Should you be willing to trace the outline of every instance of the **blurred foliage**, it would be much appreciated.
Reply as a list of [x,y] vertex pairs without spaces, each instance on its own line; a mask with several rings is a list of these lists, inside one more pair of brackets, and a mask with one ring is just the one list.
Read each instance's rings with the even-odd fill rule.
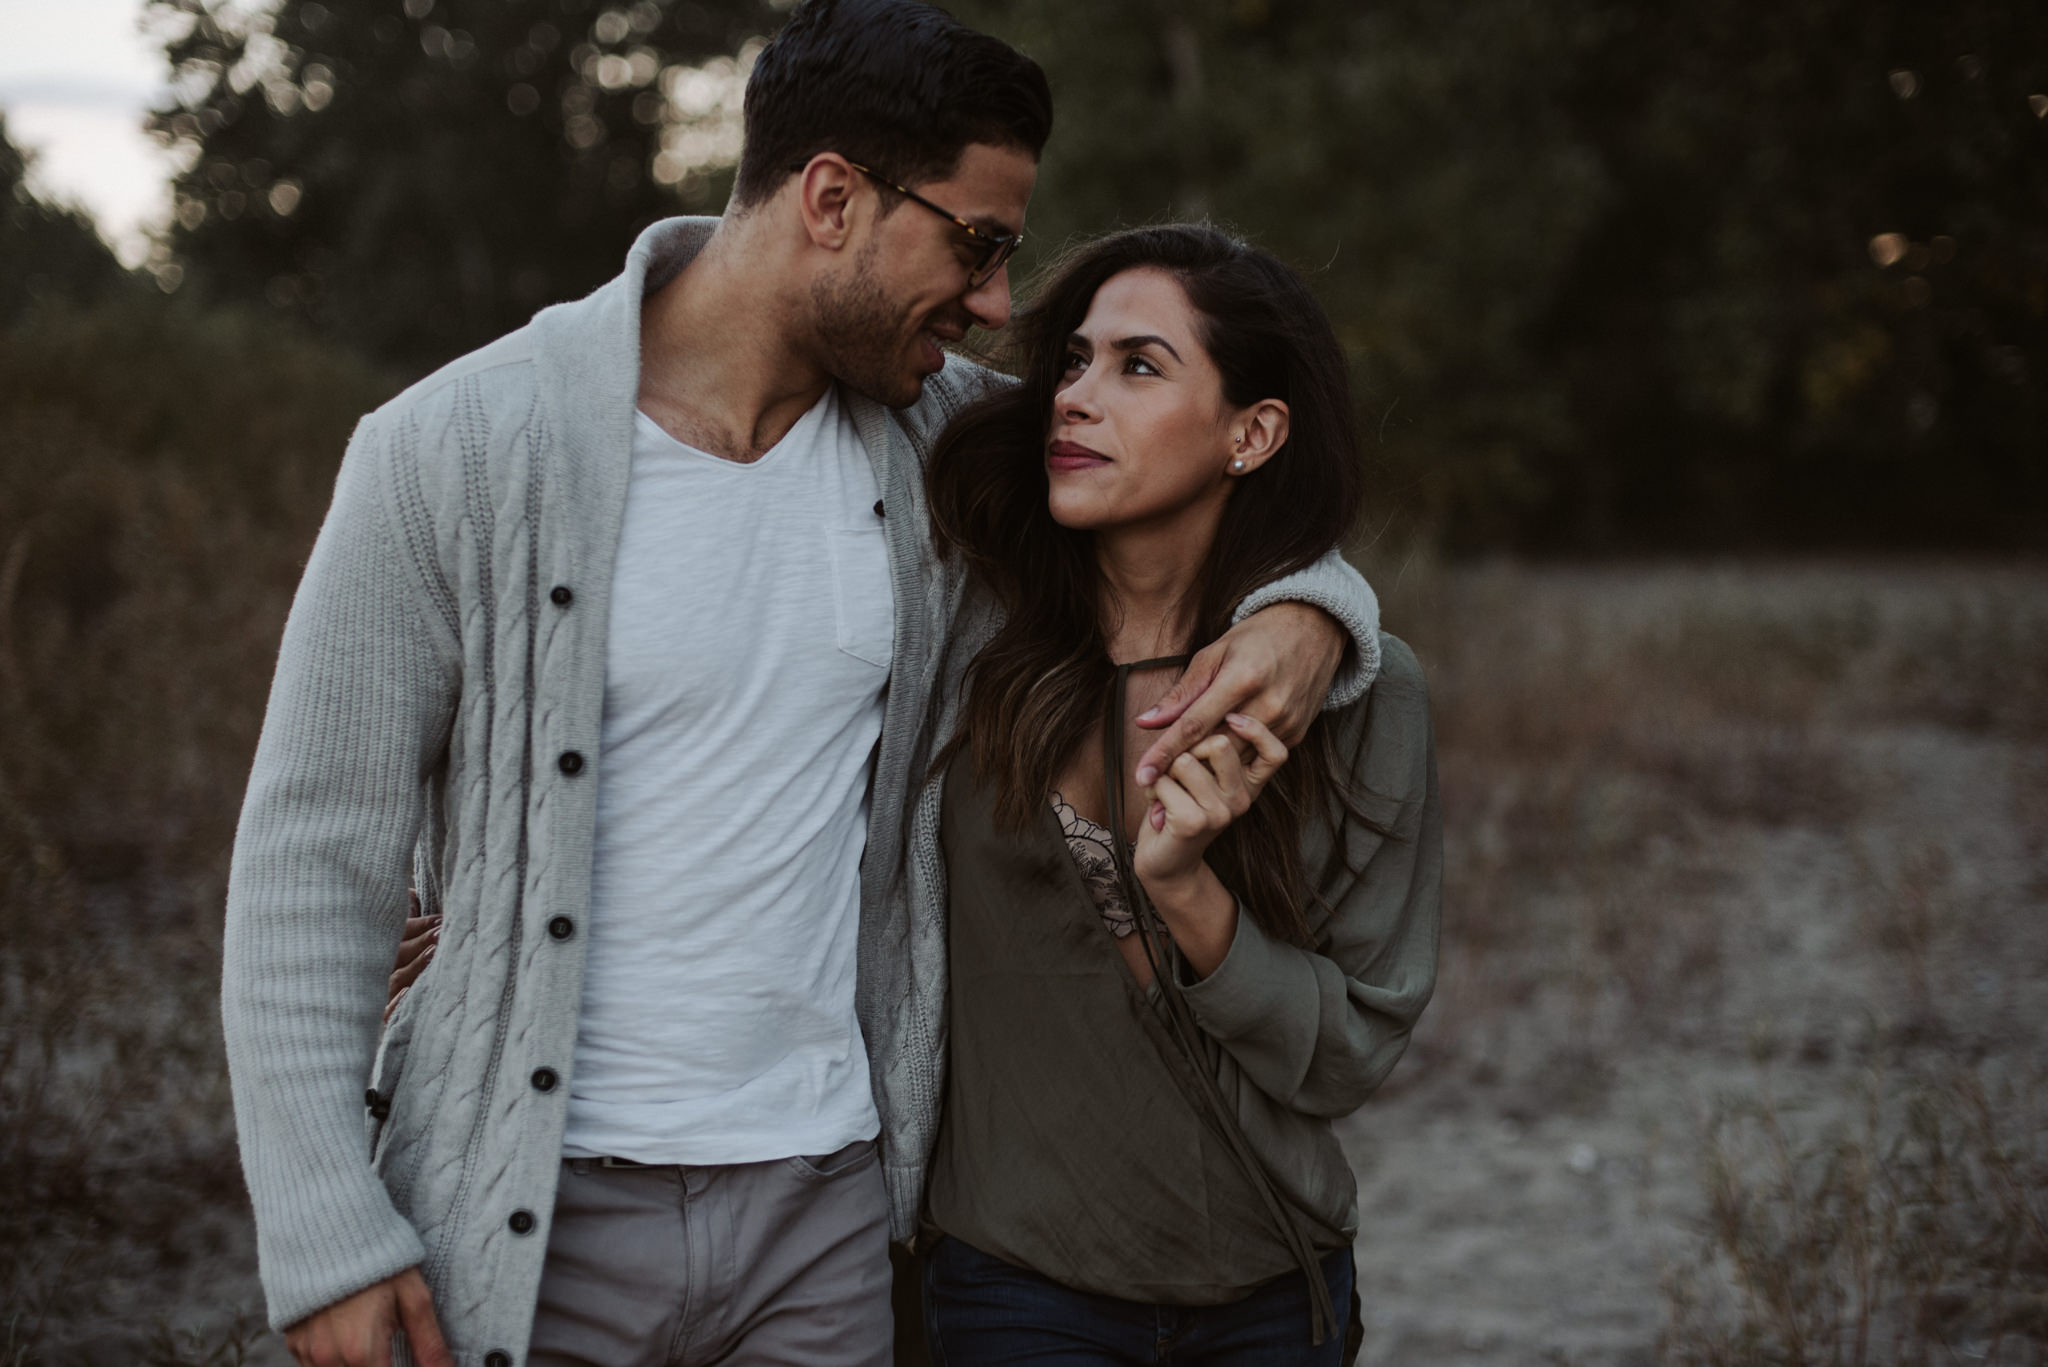
[[[1378,530],[1462,550],[1504,546],[1534,552],[1880,545],[1993,549],[2048,545],[2048,8],[2008,0],[1725,0],[1679,7],[1639,0],[1473,0],[1452,13],[1422,0],[1142,0],[1079,11],[1056,0],[957,0],[956,14],[1019,45],[1047,66],[1059,105],[1022,273],[1073,234],[1172,216],[1215,216],[1309,270],[1354,356],[1380,484]],[[633,230],[661,213],[717,207],[729,183],[736,76],[787,0],[282,0],[154,0],[181,97],[154,125],[188,160],[161,280],[186,270],[210,297],[263,300],[390,364],[417,371],[519,324],[541,303],[583,292],[614,273]]]
[[[272,6],[226,0],[149,0],[153,22],[163,28],[178,101],[151,119],[156,134],[182,156],[167,269],[216,298],[260,300],[384,361],[420,371],[521,325],[543,304],[584,294],[616,273],[634,233],[690,202],[714,213],[726,194],[723,178],[688,173],[737,153],[737,87],[727,80],[744,40],[772,28],[776,15],[767,0],[649,0],[603,8],[589,0],[288,0]],[[686,64],[714,61],[712,78]]]
[[1059,116],[1032,216],[1035,242],[1166,216],[1215,215],[1308,269],[1355,355],[1385,491],[1456,550],[1500,545],[1535,550],[1829,544],[2048,545],[2048,31],[2048,8],[1999,0],[1723,0],[1692,6],[1641,0],[1473,0],[1452,10],[1421,0],[1154,0],[1089,10],[1085,24],[1058,0],[958,0],[954,12],[1032,52],[1052,76]]
[[[397,380],[254,309],[197,308],[151,290],[125,290],[89,307],[36,307],[0,331],[0,803],[0,1168],[0,1229],[0,1364],[238,1360],[195,1349],[200,1330],[232,1348],[254,1331],[239,1313],[255,1307],[246,1219],[218,1026],[219,939],[230,842],[285,615],[355,417],[393,393]],[[151,1317],[198,1301],[210,1318],[160,1329],[151,1347]],[[197,1271],[210,1280],[199,1297],[180,1290]]]
[[77,209],[44,200],[28,186],[29,157],[15,146],[8,135],[4,114],[0,112],[0,325],[14,320],[38,303],[87,300],[129,283],[127,275],[98,235],[89,217]]
[[[397,380],[252,310],[207,309],[138,292],[88,309],[40,310],[0,336],[0,684],[0,853],[16,837],[36,853],[28,864],[77,889],[146,873],[143,884],[161,889],[220,872],[235,813],[217,800],[243,783],[287,606],[330,494],[342,447],[356,417],[396,391]],[[195,910],[217,919],[212,892],[195,898]]]

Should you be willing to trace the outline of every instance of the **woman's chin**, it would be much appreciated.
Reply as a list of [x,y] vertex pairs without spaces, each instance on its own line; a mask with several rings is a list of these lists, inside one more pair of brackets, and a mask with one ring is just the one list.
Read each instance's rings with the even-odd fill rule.
[[1052,520],[1063,528],[1076,531],[1093,531],[1114,523],[1115,519],[1105,513],[1098,503],[1061,498],[1056,491],[1047,504]]

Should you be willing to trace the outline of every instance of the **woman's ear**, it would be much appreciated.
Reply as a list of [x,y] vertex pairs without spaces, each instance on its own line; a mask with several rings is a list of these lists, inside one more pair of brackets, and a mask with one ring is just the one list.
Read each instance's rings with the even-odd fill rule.
[[1229,474],[1239,476],[1251,473],[1280,449],[1288,438],[1290,419],[1288,406],[1284,401],[1269,399],[1260,401],[1240,411],[1230,424],[1232,436],[1226,469]]

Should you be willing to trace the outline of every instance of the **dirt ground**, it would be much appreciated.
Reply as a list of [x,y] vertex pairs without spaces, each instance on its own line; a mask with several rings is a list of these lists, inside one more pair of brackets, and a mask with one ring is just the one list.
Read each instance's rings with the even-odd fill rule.
[[[1359,1264],[1370,1365],[2039,1362],[2048,1336],[2048,1049],[2048,566],[1925,565],[1377,566],[1389,627],[1415,645],[1431,676],[1445,803],[1445,932],[1440,990],[1407,1057],[1380,1097],[1342,1127],[1360,1178]],[[18,1016],[4,1063],[15,1169],[33,1179],[10,1200],[0,1364],[283,1362],[280,1342],[264,1332],[212,1014],[218,930],[115,934],[100,928],[92,980],[126,983],[118,1009],[61,1025]],[[16,981],[43,971],[13,942],[4,972]],[[38,1031],[56,1041],[40,1074],[22,1041]]]
[[[2040,1361],[2041,1246],[2014,1258],[2007,1290],[2031,1277],[2031,1295],[2000,1304],[1969,1277],[1970,1241],[2009,1220],[2040,1235],[2044,1136],[2034,1095],[2048,1015],[2048,578],[2033,570],[1731,566],[1710,569],[1470,570],[1390,593],[1389,621],[1413,631],[1436,688],[1448,834],[1443,988],[1393,1084],[1344,1128],[1361,1185],[1360,1271],[1370,1364],[1862,1360],[1818,1322],[1796,1346],[1768,1308],[1775,1276],[1815,1322],[1829,1318],[1829,1265],[1857,1240],[1856,1201],[1879,1269],[1868,1360]],[[2000,1157],[2017,1164],[2019,1203],[2007,1211],[1949,1210],[1948,1250],[1876,1247],[1912,1184],[1911,1110],[1952,1122],[1955,1097],[1979,1086],[2013,1093],[1990,1107]],[[1845,1147],[1892,1165],[1855,1192],[1821,1190]],[[1901,1326],[1929,1296],[1927,1258],[1939,1255],[1944,1309],[1923,1334]],[[1731,1181],[1751,1219],[1746,1236],[1724,1237]],[[1779,1132],[1770,1161],[1741,1143],[1743,1129]],[[1715,1313],[1685,1313],[1687,1288]]]

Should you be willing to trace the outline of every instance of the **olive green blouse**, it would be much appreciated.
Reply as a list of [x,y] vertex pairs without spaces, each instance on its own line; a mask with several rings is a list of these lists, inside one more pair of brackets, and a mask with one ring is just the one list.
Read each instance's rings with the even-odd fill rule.
[[[945,777],[941,830],[949,887],[949,1062],[944,1115],[932,1167],[926,1214],[940,1231],[1073,1288],[1138,1301],[1184,1305],[1225,1303],[1298,1266],[1261,1197],[1232,1153],[1161,1013],[1158,987],[1139,989],[1084,884],[1049,805],[1023,833],[998,828],[992,803],[963,754]],[[1310,1245],[1341,1249],[1359,1234],[1356,1184],[1330,1124],[1358,1107],[1391,1070],[1434,986],[1439,915],[1440,824],[1431,730],[1421,669],[1403,642],[1382,636],[1382,672],[1363,700],[1325,716],[1357,804],[1386,835],[1356,823],[1309,822],[1303,860],[1322,902],[1310,911],[1312,948],[1271,937],[1242,909],[1232,947],[1214,973],[1181,989],[1199,1027],[1202,1063]]]

